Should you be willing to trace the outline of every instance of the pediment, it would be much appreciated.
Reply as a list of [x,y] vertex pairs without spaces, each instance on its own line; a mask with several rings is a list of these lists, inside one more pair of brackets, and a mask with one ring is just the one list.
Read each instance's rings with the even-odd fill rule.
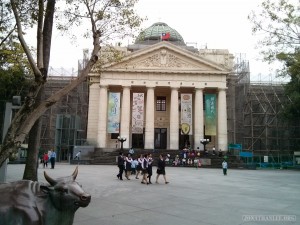
[[161,42],[161,43],[142,49],[127,56],[124,59],[117,63],[104,66],[105,70],[114,71],[124,70],[127,71],[145,71],[168,72],[172,71],[183,72],[199,72],[216,73],[229,72],[223,68],[219,65],[200,56],[179,47],[169,43]]

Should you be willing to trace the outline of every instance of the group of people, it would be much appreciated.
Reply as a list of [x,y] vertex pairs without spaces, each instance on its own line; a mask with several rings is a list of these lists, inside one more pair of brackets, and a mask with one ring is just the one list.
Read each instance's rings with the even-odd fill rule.
[[198,153],[199,155],[193,156],[193,158],[191,157],[187,158],[186,156],[183,156],[183,158],[180,158],[179,155],[176,155],[173,161],[172,160],[172,165],[175,166],[193,166],[197,168],[201,166],[200,155],[200,153]]
[[41,163],[43,163],[43,168],[48,167],[48,163],[50,160],[51,165],[51,169],[54,169],[55,165],[56,157],[56,152],[54,150],[50,150],[52,151],[46,152],[44,153],[41,158]]
[[[139,179],[139,175],[143,176],[142,177],[141,183],[144,184],[152,184],[151,179],[153,172],[152,170],[153,162],[152,154],[141,154],[139,158],[135,159],[133,159],[131,154],[130,153],[126,156],[124,156],[122,152],[120,152],[118,157],[117,164],[118,162],[119,174],[118,172],[117,177],[119,180],[123,180],[123,174],[125,170],[125,178],[130,181],[130,176],[133,175],[135,176],[135,179]],[[165,158],[161,153],[157,165],[157,169],[156,174],[157,172],[156,181],[154,182],[158,183],[158,179],[160,175],[163,175],[164,180],[166,185],[167,184],[169,183],[166,178],[165,165],[166,167]]]

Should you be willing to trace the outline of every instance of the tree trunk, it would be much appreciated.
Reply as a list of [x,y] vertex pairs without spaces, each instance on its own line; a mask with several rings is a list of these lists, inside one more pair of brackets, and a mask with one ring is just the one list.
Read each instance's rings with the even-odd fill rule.
[[[81,71],[79,76],[62,89],[56,92],[47,99],[36,104],[36,95],[47,80],[47,72],[48,68],[44,67],[38,68],[24,39],[23,34],[21,20],[18,13],[17,6],[17,1],[11,0],[11,4],[17,25],[18,37],[30,64],[35,76],[35,81],[23,105],[13,120],[10,127],[0,148],[0,167],[10,155],[16,152],[40,116],[42,116],[45,111],[59,100],[85,80],[87,79],[89,73],[98,60],[98,54],[101,48],[100,43],[101,32],[93,29],[93,42],[94,48],[91,57],[83,70]],[[43,42],[43,48],[50,48],[51,35],[52,31],[51,24],[53,19],[49,18],[45,22],[45,35],[49,35],[47,42]],[[52,17],[55,9],[55,0],[47,1],[47,10],[49,10],[46,14],[50,17]],[[47,66],[47,58],[50,52],[47,51],[47,49],[43,49],[44,63]],[[34,157],[38,157],[36,153]]]
[[40,142],[41,124],[41,119],[38,119],[30,131],[29,135],[28,146],[27,154],[26,163],[23,176],[23,179],[26,180],[38,181],[37,170],[38,170],[39,160],[39,150]]
[[[37,171],[38,169],[39,157],[40,137],[41,131],[41,127],[42,123],[41,122],[41,118],[39,118],[35,123],[31,129],[29,133],[28,148],[25,168],[23,176],[23,179],[26,180],[38,181]],[[39,105],[42,101],[42,97],[44,93],[44,86],[42,86],[39,91],[35,101],[35,104]]]

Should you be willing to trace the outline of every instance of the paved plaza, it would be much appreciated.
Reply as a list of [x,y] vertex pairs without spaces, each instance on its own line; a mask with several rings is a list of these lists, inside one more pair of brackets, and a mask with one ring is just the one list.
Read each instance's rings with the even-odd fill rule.
[[[164,184],[162,177],[160,179],[160,184],[155,184],[155,176],[153,176],[153,185],[144,185],[135,179],[121,181],[116,178],[117,166],[91,165],[79,165],[79,172],[77,181],[82,184],[84,190],[93,196],[89,207],[79,209],[75,216],[74,225],[239,225],[300,224],[300,171],[280,170],[228,170],[228,176],[223,176],[221,169],[203,169],[170,167],[166,168],[169,184]],[[75,165],[57,163],[55,170],[39,168],[39,182],[45,182],[42,171],[46,170],[49,175],[54,178],[71,175],[75,168]],[[7,181],[22,179],[24,165],[8,165]],[[154,166],[153,171],[155,175],[156,168]]]

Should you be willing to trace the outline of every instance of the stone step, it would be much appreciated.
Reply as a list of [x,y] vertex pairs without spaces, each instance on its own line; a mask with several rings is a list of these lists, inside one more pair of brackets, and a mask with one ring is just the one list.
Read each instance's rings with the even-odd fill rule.
[[[91,164],[102,165],[116,165],[116,157],[119,155],[120,149],[104,149],[96,148],[93,155],[91,161],[90,159]],[[150,153],[151,153],[153,158],[154,158],[154,167],[156,164],[160,154],[164,154],[165,155],[169,154],[170,156],[170,162],[172,162],[177,155],[181,158],[182,158],[182,151],[180,150],[152,150],[138,149],[134,149],[133,159],[134,158],[138,158],[141,154]],[[211,159],[211,165],[202,165],[203,168],[221,168],[222,161],[225,159],[216,155],[201,155],[200,158],[207,159]],[[229,168],[243,168],[244,166],[243,162],[238,159],[237,157],[229,155],[228,157],[227,155],[227,161],[229,165]],[[128,149],[124,150],[123,151],[124,155],[128,155]],[[167,166],[172,166],[172,164],[171,164]]]

